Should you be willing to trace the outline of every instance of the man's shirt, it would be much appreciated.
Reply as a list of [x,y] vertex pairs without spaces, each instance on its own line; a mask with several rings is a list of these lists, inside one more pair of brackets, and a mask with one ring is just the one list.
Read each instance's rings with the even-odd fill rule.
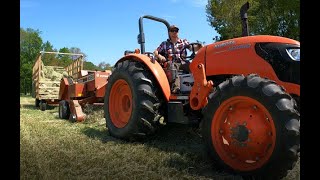
[[[157,49],[157,50],[159,53],[159,54],[163,55],[168,59],[178,63],[183,62],[180,56],[181,54],[182,49],[188,46],[189,44],[189,42],[185,39],[181,40],[180,37],[176,43],[172,43],[169,39],[167,41],[163,41],[159,46]],[[186,57],[186,52],[187,51],[183,52]]]

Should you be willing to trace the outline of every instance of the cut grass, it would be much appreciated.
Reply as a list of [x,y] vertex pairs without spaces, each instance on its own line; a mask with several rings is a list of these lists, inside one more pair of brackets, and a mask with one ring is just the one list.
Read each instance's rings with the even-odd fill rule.
[[[111,137],[108,133],[103,115],[102,107],[86,107],[85,111],[88,115],[86,121],[82,123],[73,123],[66,120],[62,120],[58,118],[58,108],[54,107],[44,111],[40,111],[34,107],[34,99],[30,97],[20,97],[21,106],[20,117],[20,179],[198,179],[242,179],[241,177],[232,175],[216,170],[214,165],[208,157],[201,139],[192,128],[184,126],[166,126],[153,138],[145,142],[127,142]],[[285,179],[300,179],[300,160],[297,164]]]

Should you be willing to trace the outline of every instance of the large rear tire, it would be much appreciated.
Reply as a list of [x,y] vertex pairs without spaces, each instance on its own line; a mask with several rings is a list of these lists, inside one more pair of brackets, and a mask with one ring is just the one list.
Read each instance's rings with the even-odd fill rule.
[[300,118],[295,100],[273,81],[252,74],[246,77],[242,76],[236,76],[221,83],[214,92],[209,95],[209,102],[203,111],[202,135],[207,146],[209,152],[213,159],[220,167],[230,170],[230,172],[240,174],[246,178],[279,179],[287,176],[287,171],[293,168],[298,158],[298,153],[300,150]]
[[143,63],[130,60],[126,60],[118,63],[108,80],[104,102],[104,108],[106,123],[110,135],[115,137],[129,140],[130,139],[135,139],[154,134],[157,129],[159,128],[160,110],[162,92],[158,88],[158,84],[153,75],[145,66]]

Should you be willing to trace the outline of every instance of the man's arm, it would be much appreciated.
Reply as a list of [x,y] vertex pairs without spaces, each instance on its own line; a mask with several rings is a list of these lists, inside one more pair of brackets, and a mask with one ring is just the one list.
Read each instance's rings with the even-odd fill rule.
[[160,63],[166,61],[166,58],[160,54],[159,54],[158,50],[156,50],[154,51],[154,55],[157,59],[159,63],[160,61]]
[[154,55],[159,63],[165,62],[166,60],[166,58],[159,53],[159,50],[161,50],[163,45],[163,43],[161,43],[159,47],[156,49],[155,48]]

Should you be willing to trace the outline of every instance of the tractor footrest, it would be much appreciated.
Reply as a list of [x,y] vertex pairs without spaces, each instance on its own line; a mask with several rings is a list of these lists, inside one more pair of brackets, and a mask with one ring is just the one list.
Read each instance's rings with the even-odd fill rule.
[[187,117],[185,115],[184,117],[183,106],[182,102],[176,101],[171,101],[173,102],[168,102],[168,122],[171,123],[189,124],[191,124],[190,123]]

